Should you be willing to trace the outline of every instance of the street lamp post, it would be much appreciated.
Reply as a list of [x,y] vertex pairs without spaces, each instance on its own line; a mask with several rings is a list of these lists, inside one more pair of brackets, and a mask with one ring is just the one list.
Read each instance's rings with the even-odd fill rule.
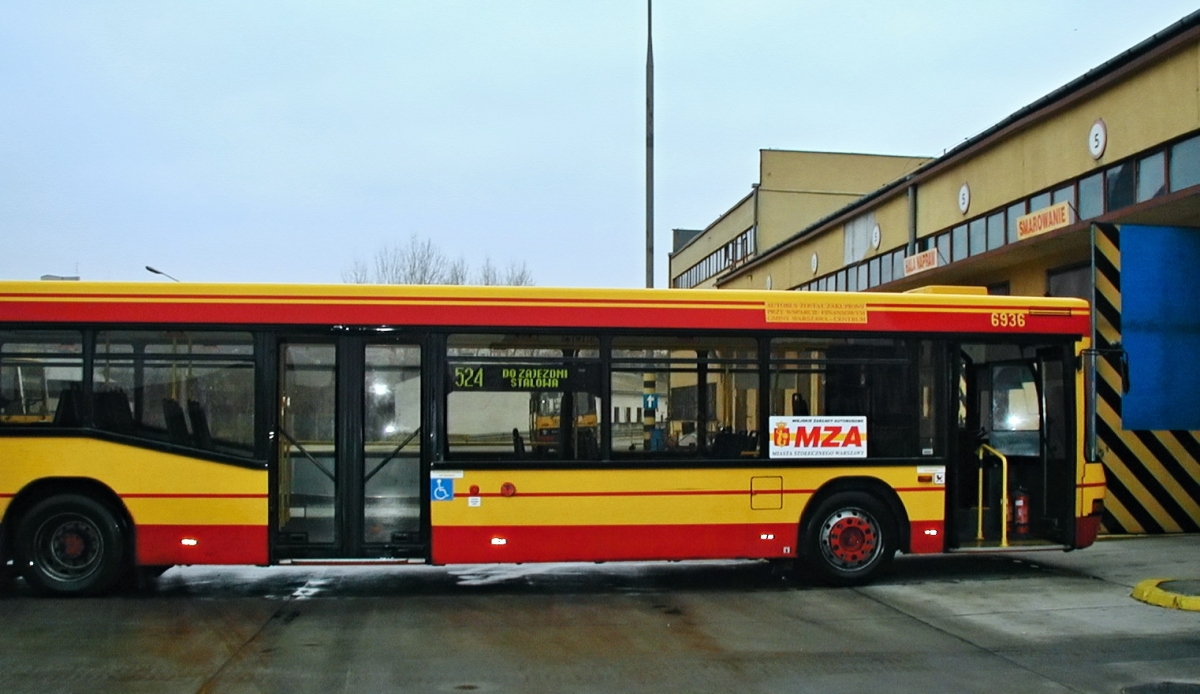
[[654,116],[654,100],[652,34],[652,0],[647,0],[647,50],[646,73],[646,236],[646,288],[654,288]]
[[171,280],[177,282],[181,281],[174,277],[169,274],[148,265],[144,268],[151,273],[163,276]]

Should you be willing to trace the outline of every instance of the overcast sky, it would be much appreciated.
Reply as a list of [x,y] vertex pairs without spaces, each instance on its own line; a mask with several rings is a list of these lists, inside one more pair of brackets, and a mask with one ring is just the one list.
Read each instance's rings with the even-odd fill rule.
[[[59,2],[55,0],[0,0],[0,279],[35,279],[43,274],[82,275],[84,279],[158,281],[145,264],[192,281],[340,282],[345,269],[417,234],[473,266],[525,261],[539,286],[643,286],[645,275],[645,110],[646,8],[644,0],[306,2]],[[759,148],[935,156],[1195,11],[1195,3],[1170,0],[748,1],[657,0],[654,4],[657,284],[664,287],[671,228],[704,228],[748,192],[756,178]]]

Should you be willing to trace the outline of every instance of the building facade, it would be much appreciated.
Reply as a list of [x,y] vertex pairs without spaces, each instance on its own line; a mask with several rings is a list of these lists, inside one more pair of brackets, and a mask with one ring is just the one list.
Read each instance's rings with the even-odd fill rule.
[[[929,284],[986,286],[993,294],[1081,296],[1093,303],[1093,345],[1099,350],[1098,433],[1110,489],[1104,525],[1108,532],[1200,532],[1200,369],[1194,356],[1200,353],[1200,14],[1196,12],[933,160],[904,159],[916,165],[835,209],[771,221],[771,231],[741,209],[756,197],[754,192],[671,256],[672,285],[812,291],[902,291]],[[682,280],[701,258],[729,245],[734,229],[741,235],[728,264],[713,263],[698,283]],[[830,181],[835,177],[805,168],[810,180]],[[856,190],[854,183],[838,183],[847,193]]]

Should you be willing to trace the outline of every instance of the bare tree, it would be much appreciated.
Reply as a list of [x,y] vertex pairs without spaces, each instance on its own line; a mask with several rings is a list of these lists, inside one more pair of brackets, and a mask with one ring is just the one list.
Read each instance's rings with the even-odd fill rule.
[[464,258],[460,256],[456,259],[448,264],[444,283],[451,285],[459,285],[468,284],[469,274],[469,268]]
[[399,249],[392,247],[388,266],[392,274],[380,276],[387,278],[384,283],[397,284],[443,284],[447,273],[448,259],[429,239],[419,240],[415,235],[410,238],[407,248]]
[[512,262],[507,266],[502,284],[510,286],[533,286],[534,282],[532,274],[526,265],[524,261],[518,262]]
[[342,271],[342,279],[344,283],[365,284],[370,282],[370,271],[367,265],[363,262],[356,259],[351,266]]
[[465,259],[461,256],[451,261],[430,239],[420,239],[414,234],[405,245],[393,245],[382,248],[375,255],[371,266],[357,259],[351,266],[342,272],[343,282],[362,284],[370,283],[383,284],[442,284],[455,285],[470,284],[473,275],[475,284],[493,285],[533,286],[533,276],[524,262],[510,263],[502,274],[488,257],[476,273],[472,273]]
[[492,263],[490,257],[485,257],[483,265],[480,268],[476,276],[476,284],[487,286],[500,285],[500,276],[498,271]]

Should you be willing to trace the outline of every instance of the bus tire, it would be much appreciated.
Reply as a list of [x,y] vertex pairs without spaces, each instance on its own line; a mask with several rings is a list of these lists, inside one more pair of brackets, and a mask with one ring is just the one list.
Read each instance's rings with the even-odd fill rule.
[[897,548],[895,522],[885,504],[869,493],[858,491],[844,491],[830,495],[821,501],[805,527],[802,541],[805,563],[821,582],[834,586],[853,586],[865,584],[890,562]]
[[15,548],[16,564],[28,584],[39,592],[60,595],[95,595],[108,591],[125,572],[126,540],[118,520],[106,506],[90,497],[76,494],[65,494],[47,498],[36,504],[24,515],[17,528]]

